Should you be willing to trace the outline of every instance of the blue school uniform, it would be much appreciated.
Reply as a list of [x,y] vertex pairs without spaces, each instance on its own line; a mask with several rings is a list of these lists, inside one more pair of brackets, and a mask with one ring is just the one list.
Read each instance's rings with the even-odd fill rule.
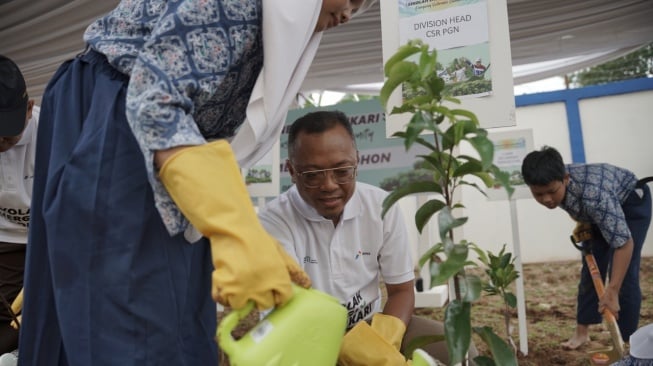
[[[639,182],[633,172],[608,164],[580,164],[566,166],[570,177],[564,199],[560,206],[579,222],[588,222],[592,224],[593,237],[586,244],[590,246],[604,281],[609,271],[614,250],[624,245],[629,238],[633,239],[634,246],[631,260],[619,294],[620,306],[618,323],[622,337],[626,341],[637,328],[641,305],[641,292],[639,274],[642,248],[651,219],[651,197],[649,188],[643,182]],[[602,317],[598,310],[598,298],[584,257],[577,299],[577,323],[586,325],[601,323]]]
[[[152,151],[170,146],[204,143],[206,139],[231,137],[244,119],[244,107],[262,65],[260,0],[211,2],[207,9],[185,9],[189,2],[139,1],[124,1],[112,12],[89,27],[85,38],[92,48],[60,67],[49,83],[43,97],[38,139],[29,241],[26,264],[23,322],[20,334],[20,366],[169,365],[181,366],[216,365],[218,356],[214,336],[216,328],[216,308],[210,294],[213,267],[209,243],[205,238],[190,245],[183,233],[187,223],[156,178],[152,163]],[[165,95],[171,105],[183,105],[183,113],[171,113],[170,105],[157,104],[155,96]],[[140,51],[149,48],[158,57],[146,56]],[[216,62],[208,66],[207,58]]]

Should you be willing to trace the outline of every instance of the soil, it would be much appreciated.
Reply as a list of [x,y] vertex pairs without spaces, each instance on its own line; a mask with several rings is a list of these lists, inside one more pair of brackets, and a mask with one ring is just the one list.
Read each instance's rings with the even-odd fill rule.
[[[589,355],[593,352],[611,347],[610,333],[604,324],[595,325],[590,328],[590,342],[576,350],[564,350],[559,344],[570,338],[574,331],[575,317],[576,292],[581,265],[580,260],[573,261],[524,264],[523,271],[526,311],[528,354],[517,351],[519,365],[526,366],[568,365],[570,366],[589,365]],[[490,326],[496,334],[507,338],[502,312],[502,301],[496,296],[484,296],[472,306],[472,318],[473,326]],[[642,326],[653,322],[653,257],[644,257],[640,269],[642,294],[643,298],[639,324]],[[511,337],[518,350],[520,348],[517,309],[511,309]],[[422,308],[414,310],[416,314],[442,321],[444,312],[442,308]],[[474,340],[481,353],[489,356],[487,349],[482,341],[475,336]],[[250,326],[246,322],[233,334],[237,337]],[[220,365],[229,365],[224,355]]]

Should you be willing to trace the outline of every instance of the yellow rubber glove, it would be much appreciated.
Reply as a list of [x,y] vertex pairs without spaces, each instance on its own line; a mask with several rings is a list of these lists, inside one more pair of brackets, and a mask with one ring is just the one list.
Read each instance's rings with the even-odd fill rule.
[[381,313],[374,313],[371,323],[371,328],[387,342],[392,345],[398,352],[400,349],[403,337],[406,331],[406,325],[399,318]]
[[310,284],[307,276],[296,263],[263,228],[256,215],[231,148],[226,141],[220,140],[202,145],[184,148],[166,160],[158,175],[174,201],[185,216],[205,237],[209,238],[214,266],[212,297],[223,305],[238,309],[244,307],[249,300],[253,300],[259,309],[265,309],[284,303],[292,297],[290,272],[296,277],[302,277],[302,285]]
[[365,321],[360,321],[350,330],[344,336],[338,359],[338,365],[343,366],[362,366],[381,365],[392,366],[399,365],[404,366],[409,364],[401,353],[393,345],[388,342]]
[[291,257],[283,247],[275,239],[275,244],[277,249],[280,254],[290,276],[292,282],[304,288],[308,288],[311,287],[312,283],[309,277],[306,273],[298,264],[293,257]]
[[575,242],[578,243],[588,240],[592,238],[592,225],[589,223],[581,222],[577,222],[576,226],[573,231],[572,235]]

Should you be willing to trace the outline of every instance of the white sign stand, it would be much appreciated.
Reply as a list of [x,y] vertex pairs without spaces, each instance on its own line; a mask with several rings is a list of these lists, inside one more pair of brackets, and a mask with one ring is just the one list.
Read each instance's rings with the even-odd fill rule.
[[528,341],[526,316],[524,283],[523,278],[523,270],[521,258],[521,252],[519,236],[519,229],[516,203],[516,199],[509,199],[510,205],[513,246],[513,253],[515,257],[515,269],[519,272],[519,276],[516,281],[516,290],[518,317],[520,350],[524,355],[528,355]]
[[[524,355],[528,355],[528,343],[523,272],[519,234],[518,218],[516,200],[523,198],[531,198],[531,192],[525,183],[520,179],[518,184],[513,183],[514,192],[509,199],[503,186],[488,190],[487,195],[490,200],[509,200],[512,230],[513,253],[515,258],[515,269],[519,272],[519,276],[516,280],[516,290],[520,345],[520,350]],[[495,143],[494,164],[502,170],[507,172],[514,178],[517,174],[521,179],[521,164],[526,154],[533,150],[533,139],[532,130],[490,131],[488,137]]]

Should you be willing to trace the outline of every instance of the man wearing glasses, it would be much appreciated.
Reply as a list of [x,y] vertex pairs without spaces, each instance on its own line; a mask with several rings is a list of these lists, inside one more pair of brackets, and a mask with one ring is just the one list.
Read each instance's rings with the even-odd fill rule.
[[[355,180],[359,159],[352,127],[344,113],[336,111],[320,111],[307,114],[294,122],[289,129],[287,166],[294,185],[266,206],[259,215],[263,225],[300,264],[311,279],[314,287],[335,297],[348,309],[348,332],[343,341],[338,363],[344,365],[405,365],[406,361],[399,351],[401,346],[406,346],[413,336],[442,334],[442,324],[430,320],[413,317],[414,305],[414,268],[409,248],[409,239],[399,208],[393,207],[381,218],[382,202],[388,193],[376,187]],[[424,348],[428,353],[444,362],[448,361],[445,342],[437,342]],[[379,285],[382,278],[385,283],[387,300],[382,309],[382,297]],[[413,365],[419,364],[416,359],[430,357],[421,350],[413,356]]]

